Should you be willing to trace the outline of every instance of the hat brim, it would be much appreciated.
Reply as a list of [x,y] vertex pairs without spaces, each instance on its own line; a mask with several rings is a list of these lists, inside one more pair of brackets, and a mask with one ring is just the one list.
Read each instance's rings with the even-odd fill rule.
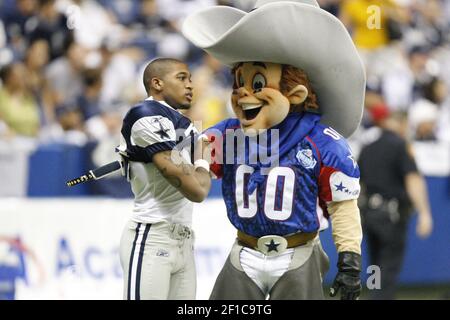
[[234,8],[222,6],[211,7],[188,16],[183,25],[183,34],[195,45],[203,49],[226,65],[231,66],[239,62],[252,61],[261,61],[292,65],[305,71],[317,96],[323,116],[321,122],[331,126],[347,138],[357,129],[362,117],[365,89],[365,72],[361,59],[351,38],[344,26],[338,19],[326,11],[314,6],[285,1],[267,4],[249,13]]

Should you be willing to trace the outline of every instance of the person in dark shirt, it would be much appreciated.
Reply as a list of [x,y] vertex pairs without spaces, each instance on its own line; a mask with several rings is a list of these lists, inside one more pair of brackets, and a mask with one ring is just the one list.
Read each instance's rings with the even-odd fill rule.
[[24,56],[27,45],[25,36],[30,25],[29,21],[32,19],[36,12],[37,8],[37,0],[18,0],[10,4],[0,1],[0,19],[4,26],[7,44],[21,59]]
[[377,108],[386,108],[384,113],[377,111],[371,114],[383,115],[374,119],[379,131],[376,140],[363,147],[358,161],[361,174],[361,185],[365,195],[362,200],[361,208],[363,232],[368,244],[370,264],[379,266],[381,270],[381,289],[372,291],[371,299],[391,300],[395,298],[398,276],[401,270],[404,256],[408,223],[412,206],[418,211],[418,221],[416,232],[422,238],[428,237],[432,230],[432,220],[425,181],[418,171],[415,161],[405,140],[402,136],[404,118],[396,114],[389,114],[385,105]]
[[74,42],[74,36],[73,31],[68,28],[67,18],[64,14],[60,13],[57,9],[55,0],[38,0],[38,14],[33,18],[34,20],[30,24],[34,27],[27,31],[27,37],[30,42],[37,38],[40,39],[46,39],[50,47],[50,60],[52,61],[63,55],[72,42]]
[[77,97],[76,100],[77,104],[80,108],[83,115],[84,120],[87,120],[93,117],[101,114],[100,103],[100,95],[103,83],[102,80],[102,74],[100,69],[87,69],[82,71],[82,78],[84,86],[84,92]]

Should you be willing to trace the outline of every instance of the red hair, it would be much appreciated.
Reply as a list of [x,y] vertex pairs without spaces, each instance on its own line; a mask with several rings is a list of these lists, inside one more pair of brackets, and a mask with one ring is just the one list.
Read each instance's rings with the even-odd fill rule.
[[286,96],[294,88],[298,85],[302,85],[306,87],[308,91],[308,95],[305,101],[298,105],[292,105],[290,112],[315,111],[317,111],[319,108],[317,101],[317,97],[315,93],[305,72],[298,68],[294,67],[290,65],[282,65],[282,74],[280,82],[280,91]]

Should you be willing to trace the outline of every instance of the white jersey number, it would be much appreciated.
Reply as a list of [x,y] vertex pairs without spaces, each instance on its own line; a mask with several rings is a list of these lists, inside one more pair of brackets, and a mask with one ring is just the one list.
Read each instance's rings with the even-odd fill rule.
[[[263,199],[264,213],[269,219],[273,220],[282,221],[286,220],[291,216],[292,210],[295,185],[295,173],[290,167],[277,167],[271,170],[267,178],[266,188],[264,193],[265,199]],[[254,170],[252,167],[245,165],[240,165],[236,171],[236,202],[238,215],[243,218],[251,218],[255,216],[258,210],[257,195],[257,190],[250,195],[248,194],[247,189],[250,176]],[[277,188],[280,183],[281,187]]]
[[324,134],[329,136],[335,140],[340,140],[342,137],[337,131],[330,127],[328,128],[326,128],[323,132]]
[[240,165],[236,171],[236,188],[235,192],[236,196],[236,202],[238,211],[238,215],[243,218],[251,218],[255,216],[257,212],[257,205],[256,200],[257,196],[257,192],[255,192],[251,195],[248,195],[247,188],[250,175],[254,172],[254,168],[244,165]]

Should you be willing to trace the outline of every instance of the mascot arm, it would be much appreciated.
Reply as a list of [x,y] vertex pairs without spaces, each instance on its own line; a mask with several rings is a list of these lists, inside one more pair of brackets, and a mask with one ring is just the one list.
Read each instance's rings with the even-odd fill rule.
[[338,252],[352,252],[361,254],[362,230],[359,209],[357,205],[357,200],[345,200],[347,201],[334,202],[330,202],[327,207],[332,220],[332,236]]
[[362,233],[359,210],[355,199],[336,202],[330,202],[328,205],[328,212],[330,213],[332,222],[332,234],[338,253],[338,264],[337,262],[338,271],[330,289],[330,296],[337,296],[340,291],[341,300],[353,300],[358,299],[362,288],[360,275],[362,268],[361,249]]

